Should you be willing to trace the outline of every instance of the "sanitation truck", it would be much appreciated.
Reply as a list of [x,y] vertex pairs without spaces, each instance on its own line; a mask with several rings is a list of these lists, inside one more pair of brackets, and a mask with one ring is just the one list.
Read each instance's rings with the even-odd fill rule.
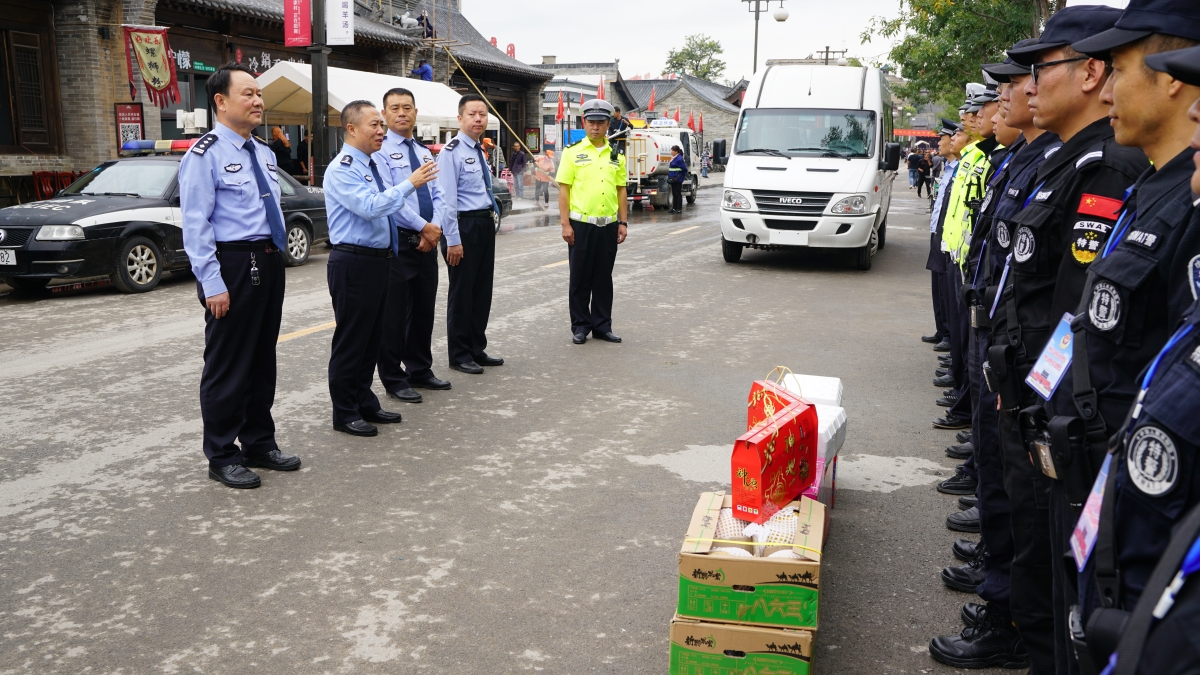
[[678,145],[683,151],[683,155],[688,167],[688,174],[683,183],[682,192],[688,204],[694,203],[699,185],[698,166],[700,155],[695,134],[688,127],[682,127],[673,119],[662,118],[649,121],[648,127],[629,130],[626,148],[627,172],[627,195],[637,209],[647,201],[655,207],[669,207],[670,189],[667,180],[671,158],[671,146]]

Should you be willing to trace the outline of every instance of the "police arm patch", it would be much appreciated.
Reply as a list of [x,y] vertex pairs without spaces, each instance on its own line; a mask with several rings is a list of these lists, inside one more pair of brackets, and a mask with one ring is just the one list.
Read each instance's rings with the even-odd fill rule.
[[1095,284],[1092,289],[1092,296],[1089,303],[1089,320],[1098,330],[1106,332],[1115,328],[1119,323],[1121,316],[1121,297],[1117,288],[1109,282],[1101,281]]
[[1118,217],[1122,203],[1120,200],[1102,196],[1084,193],[1081,197],[1079,204],[1076,210],[1080,215],[1088,215],[1100,218],[1109,219],[1115,221]]
[[1126,241],[1140,245],[1148,249],[1152,250],[1157,246],[1159,235],[1141,230],[1134,230],[1126,236]]
[[1152,496],[1162,495],[1174,488],[1179,472],[1179,457],[1174,443],[1169,434],[1154,426],[1147,425],[1137,430],[1130,441],[1126,461],[1126,467],[1132,481],[1143,493]]
[[1200,299],[1200,255],[1197,255],[1188,262],[1187,278],[1189,279],[1194,299]]
[[1094,261],[1098,255],[1102,244],[1111,230],[1113,225],[1101,222],[1086,220],[1076,221],[1073,230],[1073,239],[1071,243],[1071,252],[1074,260],[1082,265],[1087,265]]

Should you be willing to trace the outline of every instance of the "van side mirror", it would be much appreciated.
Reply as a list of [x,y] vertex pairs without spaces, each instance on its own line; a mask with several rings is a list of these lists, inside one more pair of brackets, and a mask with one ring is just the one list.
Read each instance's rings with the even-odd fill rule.
[[880,164],[880,169],[886,171],[898,171],[900,160],[900,144],[896,143],[886,143],[884,153],[884,157]]
[[728,156],[721,156],[716,158],[717,159],[717,163],[721,165],[727,165],[728,163]]

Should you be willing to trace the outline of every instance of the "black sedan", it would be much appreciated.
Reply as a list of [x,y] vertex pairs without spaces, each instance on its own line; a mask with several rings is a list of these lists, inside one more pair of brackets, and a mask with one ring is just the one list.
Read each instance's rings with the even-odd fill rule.
[[[183,247],[177,176],[181,155],[155,155],[121,158],[100,165],[51,199],[0,209],[0,277],[16,289],[34,290],[46,287],[52,279],[108,276],[119,290],[132,293],[152,290],[159,282],[164,271],[189,269],[190,265]],[[308,259],[313,244],[328,237],[323,189],[303,186],[286,174],[279,174],[283,215],[287,229],[287,250],[283,253],[289,266],[301,265]]]

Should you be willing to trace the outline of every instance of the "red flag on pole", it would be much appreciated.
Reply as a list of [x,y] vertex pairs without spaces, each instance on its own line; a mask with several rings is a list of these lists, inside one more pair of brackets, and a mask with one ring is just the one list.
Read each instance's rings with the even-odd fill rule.
[[687,127],[694,132],[696,131],[694,112],[690,110],[688,119],[687,123]]
[[598,89],[597,98],[600,100],[605,100],[604,82],[602,77]]
[[648,111],[653,112],[655,108],[656,89],[653,85],[647,108]]
[[699,118],[698,133],[703,133],[703,114],[701,111]]
[[678,105],[677,107],[674,115],[674,119],[677,123],[680,122],[680,109]]
[[563,95],[560,89],[558,93],[557,110],[555,120],[560,121],[564,119],[564,106]]

